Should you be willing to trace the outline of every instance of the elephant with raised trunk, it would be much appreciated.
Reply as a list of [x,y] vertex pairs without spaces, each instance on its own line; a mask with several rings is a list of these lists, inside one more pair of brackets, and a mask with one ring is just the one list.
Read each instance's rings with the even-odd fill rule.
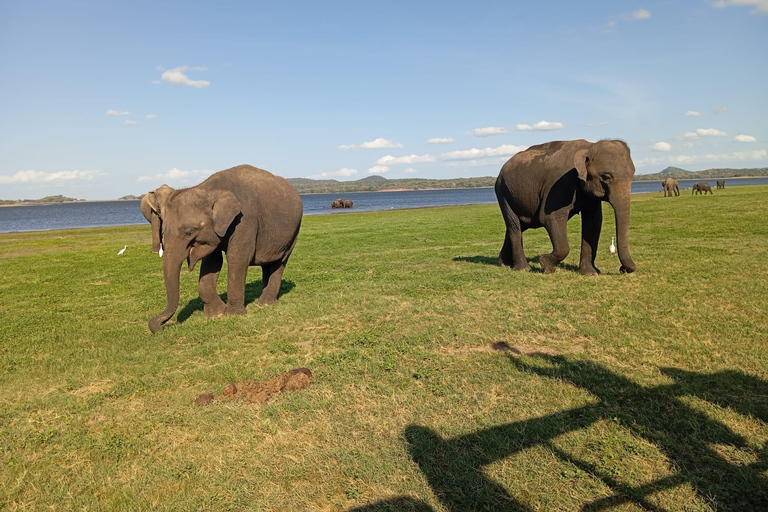
[[571,141],[556,141],[530,147],[510,158],[502,168],[495,185],[495,191],[506,226],[506,234],[499,258],[499,263],[520,270],[531,270],[523,250],[522,233],[527,229],[545,227],[553,246],[552,253],[540,255],[540,264],[546,273],[554,272],[557,264],[566,258],[570,250],[567,235],[567,221],[577,213],[581,214],[582,236],[579,272],[583,274],[599,274],[594,265],[602,224],[602,202],[606,201],[613,207],[616,221],[616,239],[622,274],[637,270],[629,252],[630,198],[632,177],[636,171],[627,144],[618,140],[605,140],[594,143],[580,139]]
[[692,188],[692,195],[697,194],[701,194],[705,195],[708,191],[712,196],[713,194],[711,185],[705,182],[701,182],[696,184]]
[[679,187],[679,180],[672,178],[666,178],[662,184],[664,191],[664,197],[671,197],[674,193],[674,196],[680,196]]
[[[186,260],[191,271],[201,261],[198,289],[206,317],[245,314],[245,289],[248,266],[261,266],[263,291],[259,299],[260,304],[271,304],[277,301],[284,269],[294,248],[302,219],[303,209],[300,196],[287,180],[249,165],[242,165],[213,174],[199,185],[185,189],[175,190],[165,185],[146,194],[142,200],[141,211],[152,226],[152,250],[157,253],[162,245],[164,252],[163,267],[167,301],[166,310],[150,320],[149,329],[157,333],[176,311],[179,301],[179,276],[182,263]],[[217,290],[217,282],[223,263],[223,253],[228,257],[227,304],[220,299]]]

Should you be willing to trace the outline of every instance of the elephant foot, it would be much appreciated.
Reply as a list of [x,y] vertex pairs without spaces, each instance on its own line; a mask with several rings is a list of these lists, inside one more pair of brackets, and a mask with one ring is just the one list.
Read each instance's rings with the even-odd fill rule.
[[246,314],[246,310],[244,306],[234,306],[230,304],[226,306],[226,310],[225,314],[228,316],[241,316]]
[[206,318],[214,318],[224,316],[227,312],[227,306],[222,302],[214,304],[204,304],[204,314]]
[[539,262],[545,274],[547,274],[555,272],[558,261],[556,261],[552,254],[546,254],[540,256]]
[[636,271],[636,266],[629,267],[622,265],[620,268],[620,273],[624,274],[627,273],[627,274]]
[[278,302],[277,298],[271,297],[266,297],[263,295],[259,298],[258,303],[261,305],[267,306],[268,305],[273,305],[277,303]]
[[591,265],[583,265],[585,266],[580,266],[578,272],[582,275],[600,275],[600,273],[598,269]]
[[526,272],[530,272],[533,268],[526,262],[522,263],[516,264],[511,268],[516,271]]

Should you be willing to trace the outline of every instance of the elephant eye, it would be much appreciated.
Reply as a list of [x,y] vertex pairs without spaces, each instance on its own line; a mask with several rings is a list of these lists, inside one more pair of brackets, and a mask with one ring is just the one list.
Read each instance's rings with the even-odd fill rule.
[[606,182],[611,180],[611,175],[607,173],[605,173],[601,175],[601,179]]
[[184,231],[184,236],[187,237],[192,237],[195,233],[195,229],[193,228],[186,228]]

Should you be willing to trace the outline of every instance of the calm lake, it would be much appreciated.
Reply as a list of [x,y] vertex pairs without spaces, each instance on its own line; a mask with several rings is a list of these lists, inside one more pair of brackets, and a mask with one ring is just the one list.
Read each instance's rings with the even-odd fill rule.
[[[139,209],[139,201],[104,201],[43,205],[0,207],[0,232],[32,231],[141,224],[147,223]],[[346,214],[357,211],[369,211],[469,204],[496,203],[494,188],[475,188],[411,191],[347,193],[343,194],[312,194],[302,195],[305,215],[322,214]],[[661,183],[657,181],[633,182],[632,193],[653,192],[661,193]],[[726,187],[764,184],[768,184],[768,178],[726,179]],[[354,209],[334,210],[330,208],[331,201],[340,197],[351,199],[354,203]],[[681,180],[680,185],[681,190],[690,188],[693,183],[707,181],[715,189],[716,180]]]

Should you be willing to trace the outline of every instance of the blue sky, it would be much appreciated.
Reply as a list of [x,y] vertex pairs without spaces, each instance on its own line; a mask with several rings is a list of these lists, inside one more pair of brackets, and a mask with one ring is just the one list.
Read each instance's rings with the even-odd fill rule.
[[0,199],[62,194],[93,200],[143,193],[164,183],[177,187],[195,184],[211,173],[246,162],[285,177],[357,179],[379,173],[387,178],[493,176],[514,152],[548,140],[620,138],[629,142],[638,173],[658,172],[670,164],[691,170],[715,167],[768,167],[768,65],[768,0],[743,0],[486,2],[414,1],[147,2],[63,1],[48,2],[0,0]]

